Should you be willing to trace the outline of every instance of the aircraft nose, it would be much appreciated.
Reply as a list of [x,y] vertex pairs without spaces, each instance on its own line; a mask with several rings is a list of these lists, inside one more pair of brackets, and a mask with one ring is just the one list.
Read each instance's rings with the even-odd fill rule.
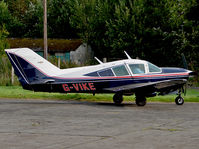
[[194,76],[198,74],[197,73],[193,71],[187,70],[187,72],[188,72],[190,76]]
[[194,76],[198,74],[197,73],[193,71],[188,71],[188,72],[190,76]]

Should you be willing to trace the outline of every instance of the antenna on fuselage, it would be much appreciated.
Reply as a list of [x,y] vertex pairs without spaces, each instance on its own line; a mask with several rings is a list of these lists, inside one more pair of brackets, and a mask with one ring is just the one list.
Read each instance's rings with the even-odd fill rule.
[[128,59],[132,59],[125,50],[124,52],[126,55]]
[[97,57],[93,57],[101,64],[103,64],[102,60],[101,62]]

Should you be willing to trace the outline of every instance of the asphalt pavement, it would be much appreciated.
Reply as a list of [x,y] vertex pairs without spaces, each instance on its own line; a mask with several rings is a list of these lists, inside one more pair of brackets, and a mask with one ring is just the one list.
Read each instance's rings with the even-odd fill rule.
[[135,149],[186,149],[199,149],[199,103],[186,103],[182,106],[178,106],[173,103],[149,103],[143,107],[138,107],[133,103],[125,103],[120,106],[116,106],[112,103],[87,102],[75,101],[34,100],[0,99],[0,148],[3,149]]

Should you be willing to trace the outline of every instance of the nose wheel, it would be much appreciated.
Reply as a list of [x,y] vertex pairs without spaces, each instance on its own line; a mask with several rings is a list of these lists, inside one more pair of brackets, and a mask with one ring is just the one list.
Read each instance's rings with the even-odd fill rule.
[[178,94],[178,95],[175,100],[175,103],[178,105],[183,105],[184,103],[184,99],[181,95],[182,89],[180,87]]
[[175,102],[177,105],[183,105],[184,103],[184,99],[185,98],[181,97],[181,95],[180,95],[176,97]]

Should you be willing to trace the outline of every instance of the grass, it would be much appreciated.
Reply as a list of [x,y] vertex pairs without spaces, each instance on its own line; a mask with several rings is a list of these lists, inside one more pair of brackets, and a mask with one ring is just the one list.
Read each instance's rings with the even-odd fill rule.
[[[186,102],[199,102],[199,90],[197,89],[189,89],[188,88],[187,93],[185,97],[183,93],[182,95],[183,97],[185,101]],[[154,101],[169,102],[173,102],[174,100],[177,96],[178,95],[172,94],[168,95],[162,96],[157,96],[152,98],[148,98],[148,101]]]
[[[0,86],[0,98],[11,98],[22,99],[45,99],[64,100],[72,100],[91,101],[97,101],[108,102],[112,102],[112,100],[113,94],[97,94],[94,96],[91,94],[83,94],[71,93],[67,94],[55,93],[33,92],[34,91],[23,90],[22,87],[18,86]],[[199,102],[199,90],[197,89],[188,89],[187,94],[184,98],[186,102]],[[153,102],[157,101],[164,102],[174,102],[174,100],[176,97],[176,95],[168,95],[164,96],[158,96],[151,98],[147,98],[148,102]],[[131,101],[131,102],[134,101],[135,97],[136,96],[124,96],[124,101],[128,102]]]

